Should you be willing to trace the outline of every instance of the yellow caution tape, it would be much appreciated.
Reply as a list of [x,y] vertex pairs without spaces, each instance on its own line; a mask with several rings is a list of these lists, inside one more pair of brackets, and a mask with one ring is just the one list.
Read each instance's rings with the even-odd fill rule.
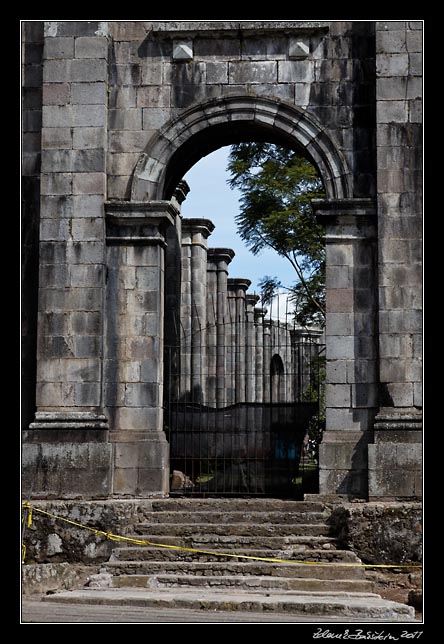
[[[23,503],[22,506],[23,509],[27,508],[27,512],[26,525],[29,528],[32,524],[32,508],[29,502],[27,503]],[[24,542],[22,542],[22,564],[24,563],[26,555],[26,546]],[[24,523],[25,519],[25,515],[22,515],[22,523]]]
[[31,506],[29,502],[23,502],[22,506],[32,512],[33,511],[90,531],[97,536],[103,536],[110,540],[114,541],[127,543],[135,545],[156,547],[221,557],[229,557],[239,559],[244,559],[274,563],[279,563],[305,565],[326,566],[333,564],[338,566],[351,567],[380,568],[422,568],[422,565],[392,564],[374,564],[331,562],[325,562],[294,560],[266,557],[260,557],[230,553],[217,552],[167,544],[163,544],[140,539],[136,539],[115,534],[87,526],[66,518],[58,516],[47,511]]

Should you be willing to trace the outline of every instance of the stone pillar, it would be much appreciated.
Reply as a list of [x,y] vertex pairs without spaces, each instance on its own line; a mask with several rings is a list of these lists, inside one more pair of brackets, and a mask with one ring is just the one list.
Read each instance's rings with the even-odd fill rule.
[[264,386],[263,377],[264,361],[263,350],[264,332],[263,323],[267,310],[257,306],[254,310],[255,330],[256,345],[255,356],[255,369],[256,373],[255,392],[255,403],[261,403],[264,401]]
[[234,388],[235,394],[234,399],[235,403],[247,401],[246,384],[247,361],[246,356],[247,338],[246,329],[247,317],[246,292],[251,284],[251,280],[243,278],[234,278],[228,280],[228,288],[235,293],[235,328],[236,326],[234,377]]
[[246,356],[246,346],[247,342],[246,333],[246,293],[252,281],[244,278],[230,278],[228,281],[228,293],[232,300],[231,329],[232,329],[231,338],[228,343],[227,350],[232,352],[232,385],[233,391],[232,398],[232,402],[246,402],[246,371],[247,367]]
[[271,374],[270,370],[271,362],[271,346],[272,320],[268,319],[264,319],[263,324],[263,403],[271,403],[271,380],[270,382]]
[[164,327],[164,291],[165,239],[167,227],[174,225],[179,212],[173,201],[146,202],[107,202],[107,260],[108,268],[105,327],[105,401],[111,425],[110,438],[114,445],[114,494],[135,496],[166,495],[169,489],[169,447],[163,429]]
[[36,411],[35,419],[24,437],[23,460],[23,486],[28,489],[29,475],[34,479],[34,496],[77,497],[89,498],[107,496],[111,490],[111,447],[107,442],[107,420],[103,413],[102,346],[105,247],[104,242],[104,203],[106,196],[106,165],[108,39],[103,34],[99,22],[77,23],[57,23],[45,22],[43,44],[42,124],[41,137],[41,195]]
[[211,261],[211,257],[207,254],[207,334],[206,332],[207,346],[206,350],[207,358],[207,372],[206,391],[207,405],[211,407],[216,407],[216,386],[217,378],[216,374],[217,352],[217,273],[216,264]]
[[[185,267],[187,272],[183,276],[182,284],[183,302],[183,314],[181,319],[184,329],[188,329],[190,341],[189,346],[190,352],[185,355],[189,369],[189,390],[193,401],[203,403],[206,397],[203,390],[208,377],[206,350],[207,302],[207,257],[208,247],[207,240],[214,229],[214,225],[209,219],[193,218],[182,219],[182,257],[187,259]],[[186,343],[186,351],[188,351],[188,344]]]
[[422,22],[376,22],[377,161],[378,241],[379,315],[379,407],[374,426],[374,444],[369,446],[369,499],[413,498],[422,496],[422,218]]
[[291,381],[291,389],[290,400],[297,401],[301,401],[302,387],[301,356],[301,345],[302,337],[301,335],[302,329],[296,328],[290,329],[291,354],[292,358]]
[[256,335],[254,321],[254,308],[259,299],[259,296],[251,294],[247,294],[246,297],[246,402],[251,403],[256,402],[256,366],[255,362],[256,356]]
[[43,59],[44,23],[36,21],[23,21],[21,25],[22,31],[22,123],[23,135],[22,139],[21,214],[21,240],[22,244],[21,285],[21,363],[22,367],[21,408],[21,425],[23,430],[27,430],[34,417],[35,412],[38,299],[40,200],[41,140],[42,105],[42,87],[41,82]]
[[222,248],[209,248],[208,255],[209,270],[216,270],[217,287],[216,300],[217,305],[216,336],[216,401],[217,407],[221,407],[226,406],[226,365],[225,361],[226,341],[226,325],[229,320],[228,314],[227,297],[227,292],[228,266],[235,254],[232,249]]
[[[167,226],[165,236],[166,245],[165,254],[165,291],[164,298],[165,304],[164,327],[165,360],[164,371],[164,384],[165,408],[170,410],[170,402],[178,400],[180,389],[180,368],[181,358],[180,354],[181,324],[181,297],[182,273],[181,264],[182,260],[181,251],[181,216],[175,216],[175,225]],[[181,206],[189,191],[189,185],[184,181],[180,181],[171,200],[176,209],[180,211]],[[167,425],[169,420],[165,419]]]
[[345,199],[341,200],[316,200],[312,202],[319,222],[325,225],[326,236],[326,428],[320,448],[319,460],[320,472],[320,493],[347,494],[365,498],[368,492],[367,447],[373,437],[373,422],[377,407],[377,297],[376,218],[374,204],[370,199]]
[[227,303],[228,319],[225,325],[225,381],[226,405],[233,405],[236,401],[236,384],[235,380],[236,378],[237,340],[237,329],[236,306],[236,289],[231,287],[230,283],[232,279],[228,279],[227,284]]
[[190,232],[182,230],[181,253],[181,298],[179,327],[180,349],[180,396],[185,396],[189,397],[191,393],[191,360],[192,350],[191,346],[192,338],[192,293],[191,270],[191,256],[192,250],[191,245]]

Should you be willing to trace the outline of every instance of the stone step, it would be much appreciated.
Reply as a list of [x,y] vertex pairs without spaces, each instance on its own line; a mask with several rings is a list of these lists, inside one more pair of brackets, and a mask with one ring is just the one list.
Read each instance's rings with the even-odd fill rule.
[[290,612],[296,614],[330,615],[348,617],[370,618],[383,621],[413,621],[415,616],[413,607],[384,600],[377,596],[361,595],[357,593],[352,596],[336,596],[302,593],[296,593],[289,591],[269,592],[265,595],[263,591],[255,592],[238,591],[236,592],[211,589],[188,589],[157,588],[153,589],[123,588],[108,588],[106,589],[87,589],[68,591],[44,596],[42,601],[75,604],[159,607],[201,609],[207,610],[258,611]]
[[240,547],[254,547],[268,550],[285,549],[293,547],[302,550],[309,550],[318,549],[328,545],[329,549],[335,548],[336,538],[325,536],[314,536],[310,535],[296,536],[291,535],[283,536],[258,536],[228,535],[198,535],[186,537],[167,535],[138,535],[132,534],[132,538],[144,539],[150,542],[204,549],[221,549],[228,550],[237,549]]
[[[229,554],[233,555],[235,554],[254,557],[261,557],[294,560],[332,562],[354,562],[358,563],[360,561],[354,553],[350,551],[338,550],[302,550],[291,548],[283,550],[274,550],[243,548],[233,548]],[[132,546],[128,547],[118,547],[113,550],[110,561],[174,560],[189,561],[213,561],[217,560],[217,554],[210,554],[190,552],[173,549],[144,546],[139,547]],[[215,553],[224,551],[219,548],[212,551]],[[234,556],[231,559],[236,560]]]
[[166,526],[172,524],[178,525],[185,524],[230,524],[247,523],[252,525],[261,524],[286,524],[290,525],[299,524],[316,524],[325,523],[327,515],[321,512],[279,511],[265,511],[259,512],[246,510],[242,511],[214,511],[209,509],[208,511],[200,510],[184,511],[180,512],[160,511],[153,512],[149,518],[150,524],[161,524]]
[[191,561],[170,561],[166,560],[154,561],[110,561],[105,564],[109,573],[116,575],[147,574],[153,575],[170,573],[174,574],[219,575],[243,575],[289,577],[313,577],[321,579],[364,579],[364,568],[333,563],[315,565],[305,564],[290,564],[253,561],[234,561],[230,559],[226,561],[213,561],[209,562]]
[[269,498],[207,498],[203,499],[199,498],[167,498],[169,499],[153,500],[152,503],[153,512],[164,511],[173,512],[200,511],[225,512],[237,511],[268,512],[272,511],[293,512],[323,512],[325,509],[325,505],[316,501],[305,501],[285,500]]
[[224,588],[250,590],[258,590],[279,589],[283,590],[319,592],[323,594],[351,592],[364,592],[371,593],[373,589],[373,583],[365,579],[337,580],[310,578],[293,578],[249,575],[244,577],[236,575],[227,575],[223,576],[159,574],[160,575],[122,575],[113,577],[113,587],[119,588],[126,587],[152,588],[161,587],[189,587]]
[[289,535],[294,536],[320,536],[329,534],[329,526],[325,524],[273,524],[269,523],[261,524],[237,523],[229,523],[221,522],[220,524],[196,523],[171,524],[155,523],[140,523],[135,528],[138,535],[148,534],[153,535],[164,535],[185,537],[190,536],[196,538],[197,536],[208,535],[271,536],[285,536]]

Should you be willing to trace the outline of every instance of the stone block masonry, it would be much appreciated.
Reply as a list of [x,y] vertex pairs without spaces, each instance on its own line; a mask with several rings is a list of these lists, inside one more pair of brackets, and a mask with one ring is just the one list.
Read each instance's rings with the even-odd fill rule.
[[[139,496],[168,494],[168,443],[163,433],[164,343],[172,344],[178,332],[170,321],[190,306],[190,294],[198,303],[198,316],[214,319],[207,356],[192,352],[182,375],[192,382],[193,372],[208,370],[208,399],[218,405],[245,389],[249,402],[267,402],[262,384],[270,375],[272,331],[239,284],[232,283],[226,299],[228,254],[222,259],[211,253],[205,291],[196,274],[204,267],[205,244],[191,243],[182,258],[179,182],[194,163],[214,150],[248,138],[270,141],[303,151],[320,171],[327,197],[317,210],[326,227],[327,257],[327,428],[321,448],[321,489],[327,493],[388,498],[416,497],[420,494],[421,378],[421,166],[422,22],[284,21],[108,21],[23,22],[23,198],[24,474],[27,483],[39,472],[36,496]],[[226,336],[222,321],[230,306],[236,309],[245,298],[247,313],[242,330],[249,348],[255,346],[255,381],[244,382],[213,347]],[[198,332],[191,310],[190,329]]]
[[[39,327],[37,358],[36,415],[24,446],[24,476],[26,484],[34,479],[42,496],[105,496],[111,493],[111,445],[107,443],[107,420],[103,414],[101,363],[103,351],[102,306],[105,274],[104,265],[104,209],[106,177],[107,81],[108,39],[94,32],[99,28],[97,22],[95,30],[87,36],[80,31],[62,35],[54,24],[46,29],[43,45],[40,241],[39,313],[49,321]],[[50,323],[47,316],[57,317],[57,310],[63,315],[63,326]],[[96,315],[96,323],[90,325],[91,315]],[[40,447],[34,442],[39,436],[41,440]]]
[[422,32],[411,28],[408,22],[376,24],[377,153],[378,173],[378,211],[380,240],[378,257],[379,311],[380,410],[375,420],[375,444],[369,446],[369,496],[373,498],[384,497],[418,497],[422,495],[421,448],[419,431],[422,425],[422,401],[419,395],[422,375],[422,366],[414,352],[413,341],[421,335],[422,313],[421,287],[422,283],[421,245],[422,233],[421,141],[422,135],[421,122],[416,117],[416,102],[421,100],[422,92],[421,78]]

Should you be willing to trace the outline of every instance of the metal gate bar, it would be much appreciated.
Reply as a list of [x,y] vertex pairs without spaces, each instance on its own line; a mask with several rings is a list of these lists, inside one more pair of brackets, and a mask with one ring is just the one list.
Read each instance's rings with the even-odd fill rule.
[[[171,471],[179,472],[179,482],[172,486],[171,494],[207,496],[296,496],[297,481],[308,464],[308,451],[302,447],[310,424],[320,417],[321,385],[325,346],[319,343],[319,336],[273,319],[263,321],[261,343],[246,347],[246,313],[232,304],[227,307],[223,325],[210,321],[205,328],[186,334],[182,329],[180,346],[166,346],[165,355],[167,374],[165,381],[165,428],[170,444]],[[216,355],[219,372],[214,376],[214,365],[209,365]],[[224,378],[225,390],[218,389],[218,378]],[[251,351],[261,352],[261,357],[252,356]],[[264,368],[258,370],[262,360]]]

